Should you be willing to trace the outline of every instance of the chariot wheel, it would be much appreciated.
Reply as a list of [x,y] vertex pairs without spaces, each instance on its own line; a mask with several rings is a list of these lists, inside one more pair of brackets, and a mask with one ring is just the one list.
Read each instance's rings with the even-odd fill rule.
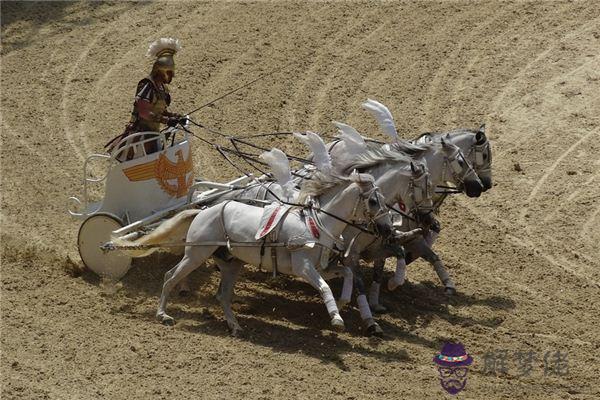
[[105,213],[97,213],[84,220],[79,229],[78,236],[78,248],[80,256],[85,266],[100,276],[109,278],[114,280],[118,280],[126,274],[131,266],[132,258],[124,253],[119,251],[103,251],[100,246],[110,240],[112,232],[124,226],[121,220],[117,217],[111,214]]

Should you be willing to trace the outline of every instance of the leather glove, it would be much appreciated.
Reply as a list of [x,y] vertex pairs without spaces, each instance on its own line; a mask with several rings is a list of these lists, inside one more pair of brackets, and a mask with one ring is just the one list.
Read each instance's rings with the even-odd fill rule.
[[179,123],[180,119],[181,118],[175,117],[169,117],[167,121],[167,126],[171,127],[175,127]]

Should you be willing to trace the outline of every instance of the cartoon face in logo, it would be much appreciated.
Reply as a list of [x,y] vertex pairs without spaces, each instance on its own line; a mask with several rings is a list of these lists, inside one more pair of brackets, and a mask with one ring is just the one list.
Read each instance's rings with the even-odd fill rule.
[[442,388],[452,395],[454,395],[461,391],[465,387],[467,379],[468,367],[473,361],[472,357],[467,354],[462,343],[445,343],[442,348],[441,352],[432,359],[437,364],[440,377],[440,381]]

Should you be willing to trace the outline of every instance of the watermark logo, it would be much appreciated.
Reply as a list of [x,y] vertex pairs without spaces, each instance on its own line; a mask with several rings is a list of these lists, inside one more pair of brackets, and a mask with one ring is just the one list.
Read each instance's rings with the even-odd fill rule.
[[465,388],[467,381],[468,366],[473,362],[473,358],[467,354],[462,343],[445,343],[442,348],[439,354],[433,358],[433,362],[437,364],[440,377],[440,381],[442,388],[452,395],[455,395]]
[[546,376],[554,375],[559,376],[567,376],[569,371],[568,358],[569,353],[556,349],[547,351],[541,356],[533,350],[523,351],[517,351],[510,353],[506,350],[498,350],[486,352],[483,356],[483,373],[487,375],[504,375],[509,374],[511,365],[516,366],[518,376],[522,377],[527,376],[531,376],[534,371],[534,364],[543,360],[543,375]]

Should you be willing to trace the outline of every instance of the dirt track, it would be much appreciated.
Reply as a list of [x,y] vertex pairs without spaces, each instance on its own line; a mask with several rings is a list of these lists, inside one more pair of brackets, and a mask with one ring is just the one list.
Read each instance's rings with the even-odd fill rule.
[[[583,2],[500,2],[350,3],[151,3],[2,3],[2,356],[1,365],[2,399],[179,398],[443,398],[432,359],[444,340],[461,340],[475,359],[462,398],[592,399],[600,397],[598,353],[600,346],[600,202],[600,3]],[[146,45],[159,36],[176,36],[184,43],[172,89],[175,111],[186,111],[293,59],[295,64],[197,114],[196,118],[223,131],[238,134],[307,129],[332,134],[331,119],[345,121],[375,137],[376,125],[359,106],[368,96],[388,104],[401,131],[409,138],[425,131],[477,126],[485,121],[494,148],[494,188],[479,199],[451,198],[442,213],[444,232],[436,247],[455,276],[460,294],[448,304],[430,267],[420,262],[409,268],[410,284],[397,293],[383,293],[384,302],[393,310],[379,319],[387,335],[383,342],[362,337],[356,309],[343,312],[349,331],[334,335],[315,291],[300,282],[284,279],[269,283],[260,272],[247,270],[237,290],[243,301],[236,309],[246,333],[241,339],[229,338],[219,305],[212,297],[217,283],[215,272],[207,269],[194,276],[195,292],[189,299],[175,300],[170,307],[178,323],[174,328],[163,327],[153,319],[163,273],[173,260],[164,257],[137,264],[118,287],[106,286],[89,272],[73,277],[78,223],[66,216],[66,197],[80,193],[83,157],[100,150],[106,141],[121,131],[129,116],[135,83],[147,73]],[[222,181],[237,175],[219,156],[200,142],[194,142],[196,169],[201,176]],[[543,354],[557,350],[568,353],[568,375],[544,377]],[[509,373],[496,376],[484,373],[484,353],[509,349]],[[530,376],[519,377],[514,351],[534,351],[538,357]],[[300,155],[302,149],[297,143],[277,141],[277,146]]]

